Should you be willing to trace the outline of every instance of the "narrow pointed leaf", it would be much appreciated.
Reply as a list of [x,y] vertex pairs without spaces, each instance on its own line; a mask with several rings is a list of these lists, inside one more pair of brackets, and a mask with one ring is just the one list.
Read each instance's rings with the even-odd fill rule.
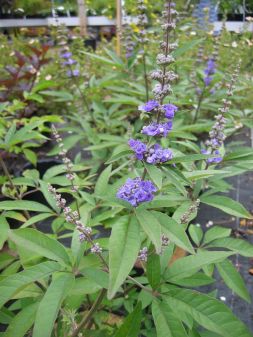
[[63,300],[68,294],[72,287],[74,283],[74,275],[72,274],[63,273],[62,275],[56,277],[51,283],[39,305],[36,315],[33,333],[33,337],[50,337],[54,326],[54,324],[61,306]]
[[115,294],[121,285],[125,280],[132,268],[137,258],[140,247],[140,233],[139,226],[135,217],[131,217],[125,216],[120,219],[113,227],[109,242],[109,281],[108,298],[112,298]]
[[63,268],[58,263],[51,261],[47,261],[26,269],[23,271],[5,278],[4,280],[0,282],[0,308],[15,294],[25,286],[35,281],[39,280],[48,276],[52,274],[53,272],[61,270]]
[[61,263],[70,264],[70,260],[65,248],[61,243],[54,239],[47,236],[47,235],[40,232],[34,229],[28,228],[24,228],[15,230],[9,232],[9,238],[19,246],[24,248],[29,251],[36,253],[39,255],[44,256],[50,259],[55,260]]
[[248,291],[246,287],[245,283],[240,274],[236,269],[230,260],[227,259],[217,264],[216,265],[219,272],[224,281],[227,285],[230,288],[237,294],[246,301],[250,303],[251,299]]
[[143,230],[147,235],[154,245],[158,254],[161,252],[161,226],[156,217],[150,212],[146,210],[138,209],[136,209],[136,214],[138,221],[140,224]]
[[220,209],[224,212],[230,215],[233,215],[237,217],[240,217],[252,219],[253,217],[241,204],[228,197],[217,195],[210,195],[212,196],[207,196],[200,198],[201,202],[202,202],[210,206]]
[[139,335],[140,327],[142,318],[141,311],[141,303],[138,303],[133,312],[128,315],[119,329],[114,337],[138,337]]
[[166,272],[165,274],[165,278],[172,282],[188,277],[192,275],[202,268],[213,263],[220,262],[232,254],[230,252],[200,251],[196,255],[188,256],[176,260]]
[[182,323],[175,315],[167,304],[163,302],[154,301],[152,304],[152,315],[154,319],[154,322],[156,327],[157,337],[187,337],[187,334],[184,327]]
[[6,331],[3,336],[4,337],[23,337],[32,326],[34,322],[37,308],[38,308],[39,303],[37,302],[26,307],[15,316],[9,325]]
[[177,307],[178,312],[183,311],[189,314],[193,317],[196,322],[208,330],[212,331],[224,337],[252,337],[252,335],[246,327],[240,320],[236,318],[228,307],[223,303],[208,295],[203,294],[193,290],[174,288],[174,290],[170,290],[168,294],[166,294],[167,300],[165,301],[169,304],[167,305]]
[[182,225],[181,225],[174,220],[174,219],[163,213],[155,211],[152,211],[152,213],[156,218],[159,222],[161,224],[163,233],[168,236],[170,240],[183,249],[193,254],[195,253],[193,248],[188,238]]

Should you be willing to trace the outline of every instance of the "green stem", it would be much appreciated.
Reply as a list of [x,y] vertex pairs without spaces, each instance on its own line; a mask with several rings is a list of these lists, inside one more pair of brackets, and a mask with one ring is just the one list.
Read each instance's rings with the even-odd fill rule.
[[92,318],[94,314],[98,309],[100,305],[106,294],[106,289],[102,289],[99,295],[89,311],[83,318],[78,326],[74,331],[71,336],[72,337],[77,337],[82,328],[83,328],[89,323]]
[[205,91],[206,86],[205,88],[205,85],[200,96],[199,97],[198,103],[195,113],[193,120],[193,123],[196,123],[197,120],[199,115],[201,104],[203,100]]
[[147,73],[146,60],[146,56],[144,51],[143,56],[143,63],[144,77],[145,83],[146,97],[146,101],[150,100],[149,99],[149,94],[148,79]]

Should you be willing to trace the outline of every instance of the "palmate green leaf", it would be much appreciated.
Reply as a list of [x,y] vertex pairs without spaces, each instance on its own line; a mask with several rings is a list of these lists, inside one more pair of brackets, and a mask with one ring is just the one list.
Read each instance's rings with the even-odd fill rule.
[[221,239],[217,239],[208,244],[208,247],[217,247],[226,248],[234,252],[246,257],[253,257],[253,245],[246,241],[241,239],[229,238],[223,238]]
[[191,315],[198,324],[209,330],[219,334],[223,337],[252,337],[252,335],[243,323],[235,317],[229,308],[223,303],[208,295],[203,294],[193,290],[184,289],[173,287],[164,297],[164,299],[169,305],[177,308],[178,312],[185,312]]
[[49,208],[40,203],[34,201],[20,200],[12,200],[8,201],[4,201],[0,202],[0,210],[23,210],[39,212],[51,212],[53,211]]
[[245,218],[252,219],[253,217],[241,204],[228,197],[217,195],[213,195],[211,196],[207,196],[200,198],[201,202],[202,202],[210,206],[220,209],[226,213],[230,215],[233,215],[237,217],[241,217]]
[[29,228],[23,228],[15,230],[9,232],[9,237],[11,241],[15,242],[15,244],[23,248],[28,251],[31,251],[39,255],[44,256],[50,259],[55,260],[61,263],[69,265],[70,261],[69,257],[65,248],[62,244],[55,239],[51,238],[37,230]]
[[69,273],[62,273],[61,275],[57,275],[53,280],[50,285],[45,294],[39,305],[36,315],[33,332],[33,337],[50,337],[54,326],[54,323],[56,319],[61,306],[62,302],[66,297],[71,289],[74,283],[74,275]]
[[154,319],[154,322],[156,327],[157,337],[186,337],[188,336],[182,323],[175,315],[167,304],[163,302],[156,300],[152,302],[152,315]]
[[109,242],[109,281],[108,298],[111,299],[115,294],[118,290],[121,285],[125,280],[132,268],[137,258],[140,247],[140,231],[139,226],[135,217],[124,216],[113,226],[112,231]]
[[147,276],[149,283],[153,289],[155,289],[159,286],[161,277],[161,270],[160,259],[159,255],[152,253],[154,254],[149,255],[147,263]]
[[204,238],[203,243],[206,244],[216,239],[222,238],[230,236],[231,232],[231,230],[232,229],[219,226],[215,226],[211,228],[205,233],[205,234]]
[[9,229],[9,225],[5,217],[1,216],[0,217],[0,250],[1,250],[5,242],[8,238],[8,234],[10,227]]
[[125,319],[123,323],[117,332],[114,337],[137,337],[140,335],[139,334],[141,323],[142,318],[141,311],[142,310],[141,303],[137,303],[137,305],[132,313],[129,314]]
[[108,189],[108,184],[111,173],[111,170],[112,166],[110,164],[100,175],[95,186],[95,194],[99,196],[102,196],[107,193]]
[[21,337],[25,336],[26,332],[31,328],[34,322],[36,313],[39,303],[40,302],[36,302],[27,306],[18,313],[13,319],[10,323],[6,331],[3,336],[4,337]]
[[188,256],[176,260],[166,272],[164,278],[172,282],[188,277],[192,275],[202,268],[213,263],[220,262],[232,254],[231,252],[213,251],[198,251],[196,255]]
[[251,299],[249,293],[247,289],[244,281],[240,274],[236,269],[230,260],[227,259],[222,262],[216,264],[216,266],[222,278],[229,288],[230,288],[237,294],[246,301],[250,303]]
[[159,222],[155,216],[149,211],[137,208],[136,211],[136,215],[139,223],[143,230],[147,235],[154,245],[157,253],[159,254],[161,251],[161,226]]
[[47,261],[26,269],[16,274],[10,276],[6,278],[0,282],[0,308],[19,291],[25,286],[33,282],[41,279],[47,277],[56,271],[61,271],[62,267],[59,263],[52,261]]
[[166,214],[160,212],[154,211],[152,211],[152,213],[156,218],[159,222],[161,224],[163,233],[168,236],[170,240],[180,247],[193,254],[195,253],[193,248],[188,238],[182,225],[179,224],[173,219]]

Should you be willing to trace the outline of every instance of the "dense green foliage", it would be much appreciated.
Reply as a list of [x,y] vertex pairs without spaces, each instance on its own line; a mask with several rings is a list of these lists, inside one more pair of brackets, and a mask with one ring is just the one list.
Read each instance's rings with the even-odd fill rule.
[[[205,228],[204,224],[198,225],[196,218],[200,205],[208,205],[234,217],[252,219],[250,212],[242,205],[226,195],[233,188],[227,181],[228,177],[240,175],[251,170],[253,162],[253,149],[242,142],[231,142],[230,137],[253,126],[252,91],[252,37],[246,32],[236,35],[223,30],[218,38],[207,31],[199,30],[195,22],[188,18],[182,18],[170,39],[171,43],[178,40],[178,47],[172,52],[176,62],[169,67],[180,76],[173,84],[173,91],[165,101],[179,107],[173,122],[173,130],[160,143],[173,152],[173,159],[162,165],[152,165],[136,159],[127,143],[130,138],[138,138],[142,127],[150,117],[137,109],[146,101],[147,90],[151,100],[153,80],[144,76],[156,67],[155,61],[162,35],[159,22],[148,30],[149,41],[142,54],[137,40],[138,28],[134,25],[132,35],[136,44],[132,56],[126,59],[123,42],[121,56],[114,52],[114,42],[101,41],[95,53],[84,47],[81,38],[72,39],[68,47],[78,65],[79,76],[68,77],[60,53],[60,41],[66,44],[67,32],[61,27],[50,31],[54,46],[48,44],[45,36],[28,40],[23,35],[13,38],[11,45],[5,37],[1,36],[0,71],[0,156],[2,197],[0,203],[0,323],[5,326],[5,332],[0,333],[2,337],[63,337],[67,336],[118,337],[251,337],[252,333],[213,292],[205,294],[200,287],[216,283],[215,274],[219,274],[229,288],[244,300],[250,302],[251,298],[243,279],[230,258],[239,254],[248,258],[253,257],[253,246],[245,240],[233,237],[230,229],[220,226]],[[241,68],[231,99],[231,109],[225,112],[227,140],[220,150],[223,161],[207,165],[207,160],[216,156],[201,153],[225,94],[240,58]],[[153,200],[134,207],[116,197],[116,193],[128,178],[142,177],[143,173],[156,187],[157,191]],[[85,242],[79,240],[79,230],[66,216],[53,196],[59,192],[84,226],[92,228],[92,233]],[[206,64],[214,50],[218,53],[216,62],[217,70],[208,89],[204,84]],[[140,261],[140,249],[148,249],[147,261]],[[91,252],[97,242],[103,250],[95,254]],[[69,157],[74,165],[69,169],[65,161]],[[162,246],[162,235],[168,239],[168,245]],[[177,259],[179,250],[184,252],[183,257]],[[56,193],[49,188],[50,184],[56,188]],[[157,1],[158,11],[163,5]],[[62,146],[68,152],[62,155]],[[196,89],[201,89],[203,94],[199,95]],[[151,19],[153,6],[148,14]]]

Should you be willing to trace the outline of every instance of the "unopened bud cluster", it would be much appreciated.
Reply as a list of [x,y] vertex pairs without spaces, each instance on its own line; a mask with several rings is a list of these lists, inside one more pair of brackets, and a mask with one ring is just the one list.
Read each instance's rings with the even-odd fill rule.
[[198,198],[189,208],[185,213],[184,212],[180,219],[180,223],[183,224],[188,224],[190,220],[191,215],[195,213],[195,211],[196,213],[200,204],[200,200]]
[[[207,163],[219,163],[222,159],[219,149],[223,144],[226,137],[224,131],[227,120],[224,115],[229,112],[230,108],[231,102],[228,98],[223,99],[223,104],[222,108],[219,108],[219,114],[215,116],[216,121],[213,126],[209,134],[209,138],[206,142],[207,149],[202,150],[202,153],[207,154],[212,154],[216,157],[207,159]],[[240,66],[240,62],[233,73],[230,83],[226,86],[228,87],[227,96],[229,97],[233,95],[233,91],[235,88],[235,84],[238,78]]]
[[146,36],[146,27],[148,22],[147,18],[146,13],[147,8],[146,7],[143,0],[137,0],[137,8],[139,15],[138,13],[137,20],[137,25],[139,29],[138,38],[138,42],[144,46],[148,41],[147,37]]
[[71,182],[72,188],[72,192],[76,192],[78,191],[78,187],[73,184],[75,177],[74,173],[72,172],[73,166],[73,164],[71,160],[67,157],[67,153],[66,149],[64,149],[63,139],[62,139],[57,130],[54,126],[52,126],[52,130],[53,136],[56,141],[57,142],[60,149],[59,155],[62,160],[63,164],[64,163],[66,171],[66,178]]

